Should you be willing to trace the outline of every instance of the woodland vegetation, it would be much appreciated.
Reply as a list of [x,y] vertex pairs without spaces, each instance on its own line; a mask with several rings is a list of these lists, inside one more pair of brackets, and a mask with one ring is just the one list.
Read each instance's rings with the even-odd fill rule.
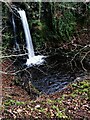
[[[69,3],[59,2],[16,2],[11,3],[3,2],[2,5],[2,45],[0,48],[2,52],[2,67],[3,91],[3,103],[1,108],[3,117],[1,119],[17,119],[34,120],[34,119],[49,120],[47,119],[54,120],[64,119],[71,120],[89,120],[90,118],[90,2],[84,3],[79,3],[73,2]],[[32,68],[28,68],[24,63],[26,62],[27,54],[24,31],[23,30],[20,19],[14,8],[14,7],[24,9],[26,13],[29,25],[35,52],[36,55],[41,54],[48,56],[45,61],[44,65],[38,66],[33,66]],[[31,81],[37,81],[42,79],[46,79],[46,80],[55,78],[59,79],[61,74],[61,70],[63,74],[71,75],[68,79],[73,79],[74,83],[67,85],[64,89],[49,95],[42,94],[41,89],[37,89],[33,84],[36,84]],[[16,37],[13,33],[12,22],[11,18],[12,14],[14,15],[16,24]],[[15,36],[20,47],[20,51],[16,51],[15,48],[14,40]],[[53,83],[49,82],[48,84],[50,85]],[[21,94],[21,97],[18,92],[18,90]],[[10,90],[6,90],[7,87]],[[12,90],[17,90],[15,91]]]
[[[76,58],[78,59],[79,57],[81,64],[83,70],[87,70],[87,68],[85,68],[84,62],[89,63],[89,56],[90,50],[89,52],[90,44],[89,36],[90,36],[89,30],[90,22],[90,4],[88,3],[52,3],[54,2],[48,3],[50,2],[46,3],[41,2],[37,3],[26,3],[22,2],[18,4],[17,2],[13,4],[17,6],[17,7],[25,10],[27,15],[28,21],[29,24],[32,37],[35,51],[37,53],[42,51],[46,55],[50,53],[52,54],[54,48],[54,53],[59,49],[63,50],[66,55],[71,57],[71,62],[73,62]],[[12,25],[10,15],[10,6],[6,6],[6,4],[3,4],[2,10],[3,26],[3,34],[2,38],[3,40],[3,44],[4,48],[12,48],[14,43],[12,42],[14,38],[12,29]],[[24,36],[21,25],[21,22],[20,22],[18,17],[16,16],[15,15],[16,19],[17,35],[18,43],[22,42],[21,43],[23,44],[20,44],[21,48],[21,53],[24,53],[23,48],[23,46],[25,50],[25,45]]]

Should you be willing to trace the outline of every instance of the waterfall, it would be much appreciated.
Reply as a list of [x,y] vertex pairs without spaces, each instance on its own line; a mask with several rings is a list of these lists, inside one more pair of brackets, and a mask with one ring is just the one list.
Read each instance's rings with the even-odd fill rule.
[[19,44],[18,46],[16,35],[16,25],[15,24],[14,15],[12,13],[12,19],[13,29],[14,37],[14,41],[15,49],[20,51]]
[[21,10],[17,12],[20,14],[20,15],[23,26],[26,39],[27,48],[28,52],[28,54],[29,60],[30,58],[35,56],[33,47],[32,40],[30,32],[29,27],[27,20],[25,11],[23,10]]
[[28,54],[28,58],[26,64],[28,66],[36,65],[41,64],[44,62],[43,58],[46,57],[41,55],[35,56],[34,52],[33,43],[32,45],[32,40],[30,32],[28,23],[25,11],[23,10],[19,10],[18,12],[21,18],[22,23],[25,35],[26,42],[27,46]]

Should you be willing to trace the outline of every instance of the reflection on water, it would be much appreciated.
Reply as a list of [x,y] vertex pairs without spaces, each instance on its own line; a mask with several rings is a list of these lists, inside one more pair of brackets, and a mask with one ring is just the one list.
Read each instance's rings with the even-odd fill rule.
[[51,75],[47,76],[39,80],[33,80],[32,83],[37,89],[43,93],[50,94],[51,94],[58,91],[62,90],[65,86],[71,82],[73,82],[74,81],[76,77],[73,75],[71,77],[71,74],[67,74],[57,73],[59,74]]

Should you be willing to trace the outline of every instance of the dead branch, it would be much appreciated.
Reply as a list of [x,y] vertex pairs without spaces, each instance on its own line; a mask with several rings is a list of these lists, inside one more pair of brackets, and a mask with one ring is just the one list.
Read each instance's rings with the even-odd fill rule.
[[27,66],[26,68],[18,70],[15,72],[10,72],[0,71],[1,74],[12,75],[16,75],[21,72],[24,71],[28,71],[25,69],[29,68]]
[[27,53],[23,54],[13,55],[4,56],[1,56],[0,59],[13,57],[16,57],[25,56],[29,54]]
[[44,72],[44,71],[37,67],[34,66],[32,67],[38,70],[44,74],[44,75],[48,75],[48,74]]
[[90,51],[86,52],[81,61],[80,60],[83,70],[87,71],[84,66],[83,63],[83,61],[90,52]]
[[[76,65],[75,58],[84,50],[88,47],[90,47],[90,43],[89,45],[87,45],[80,49],[74,56],[70,62],[71,66],[72,71],[73,70],[72,63],[73,62],[75,62],[75,66]],[[82,66],[83,70],[88,71],[84,68],[83,64],[83,61],[85,58],[90,52],[89,50],[88,52],[86,52],[84,56],[80,62]]]

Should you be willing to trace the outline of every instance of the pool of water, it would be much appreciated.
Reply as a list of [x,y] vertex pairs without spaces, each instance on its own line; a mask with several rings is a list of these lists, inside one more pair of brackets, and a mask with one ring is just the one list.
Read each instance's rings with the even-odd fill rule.
[[[65,86],[72,82],[77,78],[75,77],[78,77],[78,75],[73,74],[73,75],[69,73],[68,74],[66,73],[67,74],[63,73],[58,73],[56,74],[47,76],[38,80],[33,80],[32,83],[37,89],[43,93],[50,94],[51,94],[58,91],[62,90]],[[79,76],[80,76],[84,75],[82,74],[80,75]]]

